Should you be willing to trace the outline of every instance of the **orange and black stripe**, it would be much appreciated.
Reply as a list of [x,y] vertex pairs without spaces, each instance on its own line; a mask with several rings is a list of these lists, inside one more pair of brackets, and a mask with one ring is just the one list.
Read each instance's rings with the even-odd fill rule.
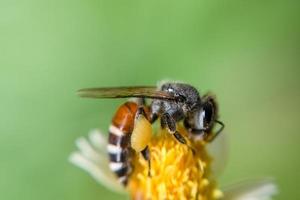
[[118,108],[118,109],[112,120],[112,123],[109,128],[109,138],[107,150],[108,150],[110,164],[109,165],[111,170],[115,173],[118,178],[119,182],[126,186],[128,179],[128,177],[131,171],[130,158],[131,149],[130,148],[130,136],[133,130],[135,117],[138,107],[137,103],[131,102],[126,102]]

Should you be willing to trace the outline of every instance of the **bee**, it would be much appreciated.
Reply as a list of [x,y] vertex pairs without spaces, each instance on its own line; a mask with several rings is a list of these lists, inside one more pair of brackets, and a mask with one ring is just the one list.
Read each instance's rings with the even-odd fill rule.
[[[117,175],[119,182],[126,186],[132,167],[130,166],[131,150],[142,153],[143,157],[148,161],[149,169],[148,174],[150,177],[150,156],[149,149],[147,145],[150,140],[152,132],[151,124],[160,119],[162,128],[167,128],[168,132],[173,135],[177,141],[188,146],[194,153],[195,151],[188,143],[184,136],[176,129],[177,122],[184,121],[184,126],[189,132],[191,138],[197,139],[201,138],[210,142],[223,130],[224,124],[218,120],[218,111],[216,101],[212,95],[204,95],[202,98],[196,88],[188,84],[181,83],[165,82],[156,87],[152,86],[111,87],[105,88],[90,88],[82,89],[78,91],[79,96],[90,98],[122,98],[135,97],[141,101],[135,102],[127,102],[120,106],[112,120],[109,130],[109,140],[107,148],[109,153],[110,169]],[[222,127],[212,136],[211,131],[217,122]],[[145,104],[145,98],[151,99],[151,103],[148,105]]]

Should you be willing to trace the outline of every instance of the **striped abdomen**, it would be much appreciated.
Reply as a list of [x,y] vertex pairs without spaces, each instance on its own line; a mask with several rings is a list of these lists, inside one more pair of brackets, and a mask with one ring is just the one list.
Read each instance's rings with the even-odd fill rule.
[[113,117],[111,126],[109,128],[109,134],[108,149],[110,165],[110,169],[115,173],[118,178],[119,182],[126,186],[128,180],[128,176],[131,171],[130,158],[130,136],[134,127],[135,114],[136,114],[138,107],[137,103],[131,102],[127,102],[119,107],[114,117]]

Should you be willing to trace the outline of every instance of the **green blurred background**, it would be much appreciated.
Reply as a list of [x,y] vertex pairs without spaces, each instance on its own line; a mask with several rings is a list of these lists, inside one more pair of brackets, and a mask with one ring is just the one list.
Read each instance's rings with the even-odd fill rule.
[[102,199],[123,199],[124,197],[110,192],[96,182],[85,173],[67,162],[68,154],[75,149],[74,141],[77,137],[86,135],[91,128],[99,127],[106,131],[115,108],[123,101],[117,100],[90,100],[78,98],[75,94],[76,90],[83,87],[137,85],[152,85],[164,78],[185,81],[199,88],[202,93],[213,91],[218,97],[222,119],[226,124],[230,139],[230,153],[225,171],[220,180],[222,186],[245,178],[269,176],[276,177],[281,192],[277,199],[294,199],[300,196],[299,183],[300,176],[299,143],[299,111],[300,93],[299,66],[300,4],[296,1],[211,1],[207,0],[195,1],[152,1],[58,0],[47,1],[33,0],[0,0],[0,153],[0,199],[50,200],[55,199],[89,200]]

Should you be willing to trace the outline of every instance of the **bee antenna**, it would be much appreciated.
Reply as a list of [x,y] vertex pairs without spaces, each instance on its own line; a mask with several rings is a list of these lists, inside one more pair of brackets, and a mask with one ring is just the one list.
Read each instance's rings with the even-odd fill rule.
[[222,132],[225,127],[225,124],[222,122],[218,120],[213,120],[220,125],[221,125],[220,129],[217,131],[216,132],[213,136],[208,139],[209,142],[213,141],[219,134],[220,133]]
[[217,136],[220,132],[222,132],[225,127],[225,124],[222,122],[218,120],[215,120],[215,122],[219,124],[220,125],[222,126],[220,128],[216,133]]

